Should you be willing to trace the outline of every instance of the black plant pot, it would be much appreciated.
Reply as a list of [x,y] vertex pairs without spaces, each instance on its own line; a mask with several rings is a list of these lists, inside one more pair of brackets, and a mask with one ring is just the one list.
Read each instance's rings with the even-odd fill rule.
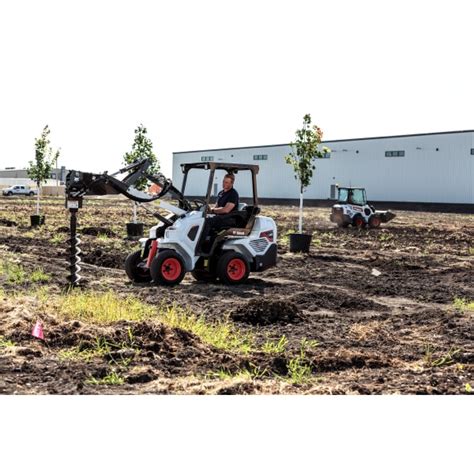
[[139,238],[143,236],[144,224],[142,223],[128,223],[126,224],[127,232],[127,237],[131,239],[135,239]]
[[290,252],[309,252],[312,236],[311,234],[299,234],[295,233],[289,235]]
[[31,225],[32,227],[35,226],[43,225],[45,222],[45,216],[43,215],[31,215],[30,218]]

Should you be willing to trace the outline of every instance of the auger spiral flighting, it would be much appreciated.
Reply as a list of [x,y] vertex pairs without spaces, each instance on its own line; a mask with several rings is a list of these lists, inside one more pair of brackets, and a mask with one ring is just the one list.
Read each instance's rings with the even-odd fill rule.
[[81,241],[77,233],[77,209],[70,208],[70,237],[67,242],[69,245],[69,264],[68,269],[70,273],[68,277],[69,285],[71,287],[76,287],[78,284],[81,278],[79,274],[81,270],[79,263],[81,262],[81,257],[80,259],[81,251],[79,245]]

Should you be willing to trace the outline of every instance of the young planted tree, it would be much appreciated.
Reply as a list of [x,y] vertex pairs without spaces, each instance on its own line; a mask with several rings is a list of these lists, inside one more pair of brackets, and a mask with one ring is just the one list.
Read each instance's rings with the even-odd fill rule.
[[35,158],[33,161],[29,161],[29,166],[27,170],[28,176],[36,183],[38,190],[36,208],[36,215],[40,215],[40,197],[42,185],[50,178],[53,164],[59,157],[60,153],[59,149],[53,153],[53,150],[50,146],[49,134],[51,133],[47,124],[43,129],[40,137],[35,139]]
[[296,131],[296,140],[290,144],[292,152],[284,158],[287,164],[292,165],[295,175],[295,179],[299,180],[300,194],[299,218],[298,233],[302,234],[303,222],[303,194],[305,190],[311,183],[313,172],[316,168],[314,164],[315,159],[319,158],[323,158],[326,153],[330,150],[324,146],[321,150],[320,146],[323,134],[322,130],[317,125],[311,125],[311,118],[310,114],[306,114],[303,119],[303,127]]
[[[146,170],[150,174],[156,174],[160,169],[159,162],[153,150],[153,145],[151,140],[146,135],[148,130],[141,124],[134,130],[135,136],[132,146],[132,150],[124,154],[123,161],[125,165],[131,164],[139,159],[149,158],[151,162],[151,166]],[[141,178],[134,186],[139,190],[144,190],[148,187],[148,182],[146,178]],[[133,223],[137,223],[136,210],[136,204],[134,201],[133,206]]]

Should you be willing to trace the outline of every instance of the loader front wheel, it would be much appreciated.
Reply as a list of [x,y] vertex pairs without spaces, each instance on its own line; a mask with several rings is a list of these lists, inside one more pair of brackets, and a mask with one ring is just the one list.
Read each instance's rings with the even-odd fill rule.
[[217,275],[222,282],[226,284],[236,284],[244,282],[248,278],[250,271],[250,267],[245,257],[237,252],[231,251],[223,254],[220,258],[217,265]]
[[369,227],[372,228],[377,228],[379,227],[381,223],[381,219],[380,217],[376,215],[372,215],[369,220]]
[[353,223],[353,226],[360,229],[365,227],[366,223],[365,220],[361,214],[356,214],[353,218],[352,225]]
[[150,271],[146,266],[146,260],[141,259],[141,251],[136,251],[128,256],[125,261],[125,270],[127,274],[131,281],[138,283],[149,283],[152,279]]
[[153,260],[150,269],[151,275],[153,280],[156,285],[163,285],[170,286],[179,284],[183,279],[186,273],[184,261],[178,253],[172,250],[164,250],[159,252],[157,256]]

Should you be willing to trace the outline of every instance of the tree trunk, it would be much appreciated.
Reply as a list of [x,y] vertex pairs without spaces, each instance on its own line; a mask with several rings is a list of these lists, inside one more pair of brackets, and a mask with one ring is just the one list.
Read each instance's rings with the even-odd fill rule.
[[137,224],[137,206],[136,202],[133,202],[133,223]]
[[37,202],[36,203],[36,215],[39,215],[40,213],[40,192],[41,188],[38,184]]
[[298,233],[302,234],[303,222],[303,191],[301,188],[300,193],[300,198],[299,217],[299,222]]

